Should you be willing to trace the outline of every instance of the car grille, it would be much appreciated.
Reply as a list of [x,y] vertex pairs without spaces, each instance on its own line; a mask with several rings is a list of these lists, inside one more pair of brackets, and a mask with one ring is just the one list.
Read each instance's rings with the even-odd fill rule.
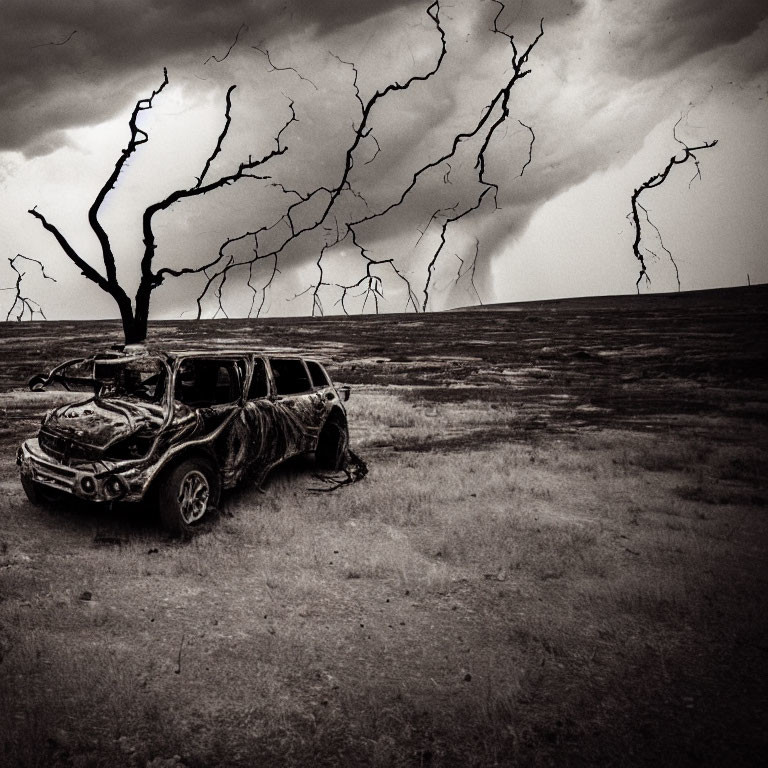
[[61,462],[66,464],[71,459],[89,458],[89,454],[92,454],[92,450],[71,439],[57,436],[43,430],[41,430],[38,437],[40,447],[46,453]]
[[71,492],[74,487],[76,475],[75,471],[63,466],[57,466],[39,460],[34,457],[30,457],[30,462],[34,479],[47,485],[63,489]]

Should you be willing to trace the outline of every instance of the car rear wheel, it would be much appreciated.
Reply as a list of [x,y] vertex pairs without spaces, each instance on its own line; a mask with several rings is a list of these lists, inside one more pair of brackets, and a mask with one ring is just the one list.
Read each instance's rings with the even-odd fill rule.
[[317,466],[323,469],[337,471],[343,469],[346,465],[349,442],[348,429],[346,424],[340,419],[331,417],[324,426],[319,437],[315,454]]
[[220,491],[218,475],[209,462],[202,458],[191,458],[182,462],[168,472],[159,487],[157,499],[161,521],[165,528],[176,535],[189,535],[209,520],[217,505]]

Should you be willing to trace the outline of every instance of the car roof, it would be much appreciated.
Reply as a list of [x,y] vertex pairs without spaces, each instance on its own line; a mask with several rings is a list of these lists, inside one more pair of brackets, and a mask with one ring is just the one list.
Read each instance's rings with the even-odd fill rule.
[[314,357],[310,357],[300,354],[294,354],[264,350],[224,347],[218,348],[179,350],[170,350],[162,348],[147,347],[142,345],[130,345],[119,351],[109,351],[105,359],[118,359],[122,357],[159,356],[173,362],[181,358],[201,358],[216,357],[229,359],[247,357],[266,357],[276,359],[298,359],[311,362],[320,362]]
[[168,353],[168,357],[174,359],[192,357],[219,357],[226,358],[247,357],[251,356],[260,357],[266,357],[274,359],[296,359],[314,361],[314,358],[299,354],[274,353],[262,350],[232,349],[213,349],[209,350],[201,350],[181,351],[172,353]]

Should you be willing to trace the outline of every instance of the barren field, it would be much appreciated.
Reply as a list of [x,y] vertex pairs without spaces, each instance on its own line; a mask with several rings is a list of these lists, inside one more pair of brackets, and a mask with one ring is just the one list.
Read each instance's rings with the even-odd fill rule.
[[273,475],[262,490],[247,487],[227,497],[217,523],[188,543],[167,539],[148,510],[128,506],[37,508],[28,503],[17,479],[14,451],[60,394],[25,392],[27,377],[62,360],[121,340],[117,323],[0,324],[0,479],[3,495],[0,535],[0,764],[17,766],[549,766],[762,765],[768,748],[768,287],[511,305],[440,314],[318,319],[155,323],[150,341],[176,349],[226,345],[309,352],[325,360],[337,381],[353,385],[349,408],[352,446],[371,466],[364,482],[319,494],[310,459],[293,462]]

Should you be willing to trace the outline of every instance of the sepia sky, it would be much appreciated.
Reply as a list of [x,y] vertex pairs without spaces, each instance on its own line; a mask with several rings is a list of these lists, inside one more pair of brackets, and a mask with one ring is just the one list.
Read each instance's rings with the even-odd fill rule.
[[[178,203],[155,218],[156,266],[199,266],[214,258],[223,240],[276,222],[296,196],[337,181],[360,114],[350,62],[355,63],[362,100],[388,85],[431,70],[440,52],[440,36],[422,0],[6,0],[0,6],[0,237],[0,286],[16,280],[6,260],[18,253],[42,261],[55,282],[44,280],[36,265],[25,261],[25,293],[41,303],[49,318],[116,317],[113,300],[84,279],[28,210],[36,206],[92,265],[103,270],[97,240],[88,225],[88,209],[129,138],[127,123],[135,102],[159,86],[167,67],[169,84],[138,121],[151,138],[130,160],[99,214],[114,246],[121,279],[132,294],[138,279],[142,210],[174,191],[194,184],[223,127],[226,89],[233,84],[230,133],[211,168],[211,178],[232,172],[242,160],[268,154],[294,103],[296,119],[281,136],[287,151],[262,170],[266,180],[246,179],[201,198]],[[360,229],[359,240],[377,264],[381,311],[405,310],[405,276],[421,300],[425,278],[431,274],[428,308],[582,295],[634,293],[638,273],[628,215],[632,190],[663,167],[678,148],[672,132],[691,145],[718,138],[717,146],[699,153],[701,180],[692,165],[675,168],[665,184],[642,198],[676,261],[683,290],[768,282],[768,5],[762,0],[509,0],[498,22],[522,49],[535,37],[541,17],[545,32],[528,60],[531,73],[513,87],[509,117],[488,146],[485,177],[499,186],[497,197],[449,227],[439,261],[429,272],[441,229],[434,213],[473,205],[481,189],[468,150],[423,177],[401,207]],[[396,200],[417,169],[444,153],[455,135],[471,126],[510,71],[508,40],[490,31],[500,5],[490,0],[448,0],[439,6],[447,51],[437,75],[380,101],[370,115],[371,132],[357,150],[350,194],[336,215],[352,215],[364,197],[368,210],[380,210]],[[272,259],[230,273],[222,298],[231,316],[245,315],[257,294],[264,315],[310,315],[323,240],[318,232],[283,250],[269,290],[260,291],[273,272]],[[341,287],[364,277],[368,263],[348,240],[325,253],[317,311],[341,312]],[[201,275],[165,283],[154,295],[151,315],[158,318],[193,317]],[[647,232],[650,283],[642,291],[676,291],[675,271],[653,231]],[[373,310],[361,289],[349,290],[344,307],[352,312]],[[281,235],[278,225],[258,245],[266,253]],[[243,243],[232,258],[246,260],[254,248]],[[215,302],[205,300],[203,314],[215,312]],[[0,293],[4,318],[10,292]],[[530,131],[536,133],[528,166]]]

